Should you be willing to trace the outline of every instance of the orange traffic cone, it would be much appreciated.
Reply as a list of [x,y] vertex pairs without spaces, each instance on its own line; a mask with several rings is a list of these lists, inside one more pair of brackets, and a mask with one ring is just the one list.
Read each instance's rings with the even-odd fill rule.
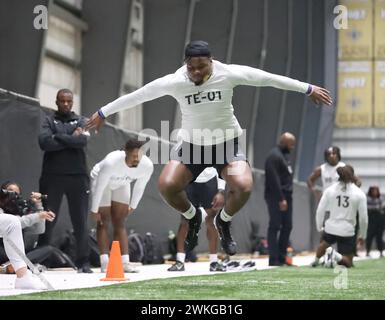
[[121,254],[119,241],[113,241],[110,253],[109,264],[108,262],[106,277],[99,280],[104,281],[125,281],[130,279],[125,278],[121,257]]

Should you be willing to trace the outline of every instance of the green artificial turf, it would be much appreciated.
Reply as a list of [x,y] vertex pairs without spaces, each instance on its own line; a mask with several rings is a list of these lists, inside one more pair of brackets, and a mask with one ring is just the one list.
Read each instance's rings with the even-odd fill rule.
[[355,263],[355,267],[350,269],[328,269],[321,267],[314,268],[308,267],[284,267],[267,270],[242,272],[231,272],[202,276],[193,276],[125,283],[93,288],[44,292],[14,296],[2,297],[0,299],[37,299],[41,300],[58,299],[67,299],[76,300],[89,299],[160,300],[210,300],[243,299],[252,300],[275,299],[299,299],[303,300],[312,299],[323,300],[356,299],[385,299],[385,259],[375,259]]

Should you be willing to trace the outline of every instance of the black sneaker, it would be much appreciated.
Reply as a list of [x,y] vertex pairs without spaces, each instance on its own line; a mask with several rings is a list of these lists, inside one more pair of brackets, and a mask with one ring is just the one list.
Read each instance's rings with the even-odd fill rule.
[[226,268],[229,270],[233,270],[241,268],[240,267],[240,262],[238,261],[230,261],[226,264]]
[[80,273],[93,273],[93,272],[90,267],[89,263],[87,263],[83,264],[80,268],[79,266],[77,272]]
[[231,221],[227,222],[223,221],[220,217],[220,213],[218,213],[215,218],[214,220],[214,224],[218,232],[223,250],[225,251],[225,253],[231,256],[236,254],[236,244],[234,240],[232,238],[230,231]]
[[176,261],[172,266],[167,269],[169,271],[185,271],[184,264],[183,262],[176,260]]
[[217,271],[221,272],[225,272],[227,270],[225,265],[222,264],[217,261],[215,262],[210,263],[210,268],[209,270],[213,272],[217,272]]
[[255,267],[255,262],[250,260],[242,264],[242,269],[252,268]]
[[198,242],[198,234],[201,227],[202,217],[202,213],[200,208],[196,208],[196,212],[193,218],[192,218],[188,220],[189,224],[189,228],[188,233],[185,240],[185,251],[191,251],[197,246]]

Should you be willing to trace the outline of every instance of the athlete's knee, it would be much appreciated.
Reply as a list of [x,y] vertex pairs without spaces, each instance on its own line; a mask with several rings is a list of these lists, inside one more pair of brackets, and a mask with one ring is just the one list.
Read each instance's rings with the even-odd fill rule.
[[125,227],[123,223],[119,224],[121,223],[117,224],[114,224],[113,226],[114,232],[120,233],[125,232],[126,228],[125,230]]
[[116,216],[113,220],[112,218],[112,225],[115,230],[117,230],[124,229],[125,227],[125,218],[121,216],[117,217]]
[[166,177],[162,177],[164,178],[159,179],[158,184],[158,188],[161,194],[165,196],[166,195],[168,195],[176,193],[183,189],[183,188],[180,187],[179,183],[177,183],[174,179]]
[[253,182],[249,183],[245,182],[247,183],[242,183],[240,186],[240,190],[241,194],[243,194],[245,196],[249,197],[252,191],[252,183]]
[[167,182],[163,179],[159,179],[158,184],[158,189],[161,194],[164,195],[168,190]]
[[232,189],[236,192],[241,194],[244,196],[248,196],[250,195],[252,191],[253,185],[252,179],[236,179],[231,189]]

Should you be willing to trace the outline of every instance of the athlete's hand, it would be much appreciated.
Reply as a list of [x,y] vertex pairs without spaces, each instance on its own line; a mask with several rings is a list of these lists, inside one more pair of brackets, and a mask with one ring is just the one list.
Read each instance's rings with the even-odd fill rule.
[[365,243],[363,238],[361,237],[360,236],[357,240],[357,245],[359,250],[363,250],[364,249],[364,245]]
[[313,85],[313,90],[309,97],[314,103],[318,105],[323,104],[330,106],[332,105],[332,99],[330,95],[330,93],[327,89]]
[[97,133],[102,125],[103,125],[105,120],[99,116],[98,112],[95,112],[87,122],[85,126],[85,131],[89,131],[91,129],[95,128],[95,132]]
[[126,216],[130,215],[134,210],[133,208],[129,207],[127,211],[127,215]]
[[225,195],[223,191],[219,191],[214,197],[212,202],[211,204],[213,209],[216,211],[222,208],[223,208],[225,201]]
[[101,214],[97,212],[98,213],[92,212],[91,211],[91,215],[94,220],[94,222],[95,220],[97,224],[102,225],[103,225],[101,217]]
[[313,190],[313,194],[316,201],[316,203],[320,203],[319,202],[322,196],[322,192],[319,190],[313,189],[312,192]]

